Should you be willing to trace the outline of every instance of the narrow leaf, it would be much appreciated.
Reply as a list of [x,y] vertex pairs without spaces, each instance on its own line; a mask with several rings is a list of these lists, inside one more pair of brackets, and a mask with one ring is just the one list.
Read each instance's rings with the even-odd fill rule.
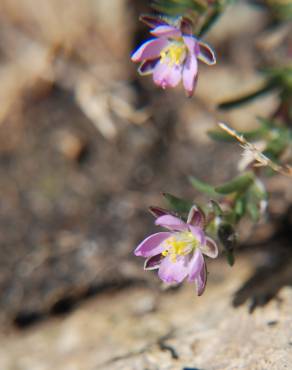
[[173,210],[179,213],[188,213],[193,204],[192,202],[182,199],[168,193],[163,193],[164,198],[166,199],[170,206]]
[[227,251],[229,252],[225,252],[228,264],[232,267],[234,265],[235,261],[234,252],[232,251]]
[[224,248],[228,263],[231,267],[234,263],[234,249],[236,245],[236,236],[235,231],[232,225],[227,223],[223,223],[219,226],[218,233],[218,237],[220,241]]
[[218,196],[218,193],[215,191],[214,187],[194,177],[189,177],[189,180],[194,188],[195,188],[199,191],[204,193],[212,197],[214,197]]
[[200,14],[201,14],[206,11],[207,7],[202,3],[198,1],[194,0],[153,0],[152,3],[152,7],[156,10],[163,13],[175,16],[183,15],[187,13],[189,11],[194,11]]
[[218,8],[214,9],[214,10],[210,16],[203,25],[199,33],[199,37],[203,37],[211,27],[215,24],[222,12],[219,6]]
[[220,206],[219,203],[213,200],[212,199],[209,203],[209,204],[211,208],[214,212],[216,216],[221,216],[223,215],[223,211]]
[[276,86],[274,81],[270,81],[258,89],[248,94],[234,99],[220,104],[218,106],[219,109],[232,109],[238,107],[255,99],[274,89]]
[[244,216],[246,208],[246,201],[245,197],[241,197],[237,199],[234,206],[234,210],[236,215],[237,220],[239,220]]
[[251,218],[253,222],[258,222],[260,218],[260,212],[259,208],[257,204],[251,201],[247,203],[247,212]]
[[248,172],[235,178],[229,182],[226,183],[220,186],[215,187],[215,191],[221,194],[229,194],[235,192],[240,192],[246,189],[253,183],[254,179],[254,177],[252,173]]

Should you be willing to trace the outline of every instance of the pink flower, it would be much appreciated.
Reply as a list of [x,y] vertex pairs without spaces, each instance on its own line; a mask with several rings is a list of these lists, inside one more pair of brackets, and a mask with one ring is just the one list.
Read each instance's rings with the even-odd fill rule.
[[209,65],[214,65],[216,61],[214,53],[209,46],[191,35],[191,26],[186,20],[182,19],[178,26],[171,25],[162,19],[148,16],[141,19],[153,28],[150,32],[155,38],[145,42],[134,52],[131,58],[133,62],[141,62],[139,69],[139,74],[144,75],[153,74],[153,80],[156,85],[160,86],[164,89],[168,87],[175,87],[182,81],[188,96],[192,96],[197,81],[198,65],[198,59]]
[[186,277],[189,282],[195,282],[198,296],[202,294],[205,288],[207,275],[205,262],[203,254],[215,259],[218,255],[218,248],[214,240],[205,235],[203,228],[204,226],[204,216],[200,210],[194,205],[190,211],[186,222],[162,209],[158,208],[156,213],[154,208],[152,212],[158,216],[156,220],[155,224],[168,229],[169,231],[152,234],[139,244],[134,252],[136,256],[141,256],[146,258],[144,269],[149,270],[158,269],[158,275],[161,280],[167,283],[181,283]]

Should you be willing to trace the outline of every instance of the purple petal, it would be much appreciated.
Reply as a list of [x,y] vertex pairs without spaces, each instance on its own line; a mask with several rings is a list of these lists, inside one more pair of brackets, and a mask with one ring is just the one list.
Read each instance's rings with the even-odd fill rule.
[[190,260],[189,264],[188,281],[191,282],[195,281],[198,277],[201,271],[205,264],[204,258],[200,250],[201,249],[196,249],[191,260]]
[[159,233],[153,234],[148,237],[138,245],[138,246],[133,253],[137,256],[141,256],[146,258],[149,257],[156,255],[162,252],[164,249],[162,242],[172,235],[170,232],[161,232]]
[[203,213],[198,207],[194,205],[190,210],[188,216],[187,223],[200,228],[203,228],[205,223],[205,218]]
[[157,226],[161,226],[167,228],[171,230],[182,231],[187,230],[188,228],[187,224],[179,218],[172,215],[162,215],[156,219],[155,223]]
[[198,296],[201,296],[203,293],[205,289],[207,280],[207,271],[205,263],[203,267],[200,272],[200,273],[195,281],[197,293]]
[[159,268],[158,274],[161,280],[167,283],[178,283],[182,282],[185,277],[186,277],[188,273],[188,269],[189,257],[187,256],[181,256],[177,257],[176,261],[172,262],[169,256],[166,256],[162,261]]
[[196,57],[193,53],[193,55],[189,54],[185,62],[183,70],[183,84],[188,96],[190,97],[194,94],[193,93],[195,87],[197,74],[198,70],[198,65]]
[[153,60],[149,60],[143,61],[138,69],[139,74],[144,76],[147,75],[152,74],[154,69],[156,65],[159,61],[159,58]]
[[206,244],[206,238],[203,229],[197,226],[189,225],[188,226],[189,228],[194,237],[197,239],[201,246]]
[[167,210],[164,209],[159,207],[152,206],[148,208],[150,209],[149,210],[154,216],[154,217],[158,218],[158,217],[166,215],[170,215],[172,214],[171,211]]
[[161,52],[166,45],[167,45],[169,41],[165,38],[159,38],[157,39],[152,39],[142,44],[133,54],[131,58],[133,62],[140,62],[149,59],[155,59],[159,57]]
[[149,15],[142,15],[139,17],[140,21],[141,21],[147,25],[152,28],[155,28],[159,26],[160,25],[168,25],[168,23],[159,16]]
[[182,35],[180,30],[173,26],[165,25],[160,25],[150,32],[153,35],[157,37],[168,37],[166,38],[173,37],[181,37]]
[[212,65],[216,64],[216,57],[214,52],[211,47],[207,44],[201,41],[198,42],[199,46],[199,50],[198,59],[207,64],[208,65]]
[[190,54],[196,56],[197,56],[200,51],[199,45],[197,39],[191,36],[184,36],[183,38],[184,42],[186,45]]
[[182,72],[182,65],[175,65],[171,66],[165,63],[163,63],[159,62],[154,69],[153,78],[155,84],[162,87],[164,89],[168,87],[174,87],[178,85],[181,80]]
[[203,254],[207,255],[208,257],[215,258],[218,256],[218,247],[215,241],[212,239],[208,237],[206,237],[206,244],[201,246],[200,248]]
[[192,35],[193,31],[193,24],[191,20],[187,18],[183,17],[181,21],[180,28],[183,35]]
[[161,253],[160,254],[150,257],[149,258],[145,260],[144,266],[144,270],[151,270],[158,269],[163,258],[165,258]]

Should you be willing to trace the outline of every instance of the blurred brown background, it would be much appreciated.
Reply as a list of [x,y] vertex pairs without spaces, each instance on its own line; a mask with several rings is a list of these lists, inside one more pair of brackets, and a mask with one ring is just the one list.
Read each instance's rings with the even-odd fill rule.
[[[239,292],[235,306],[250,300],[250,290],[240,290],[259,264],[267,267],[267,276],[273,256],[262,247],[247,248],[232,271],[222,259],[215,262],[210,267],[210,282],[205,297],[196,298],[193,287],[186,286],[177,291],[162,291],[156,275],[143,273],[142,261],[133,257],[132,252],[138,241],[154,229],[152,217],[146,212],[149,205],[162,205],[161,192],[165,191],[199,201],[207,200],[188,185],[187,175],[193,175],[213,183],[220,183],[235,174],[240,151],[237,146],[215,144],[208,139],[206,131],[214,126],[218,119],[223,119],[237,127],[247,129],[255,126],[257,115],[268,116],[277,106],[276,96],[270,95],[248,106],[224,114],[216,110],[217,103],[253,88],[263,80],[256,70],[260,63],[273,55],[267,47],[270,35],[263,31],[269,19],[266,13],[242,1],[230,8],[206,38],[217,50],[218,65],[212,69],[201,65],[198,88],[193,99],[186,99],[181,88],[165,92],[154,87],[150,77],[139,78],[129,56],[138,43],[148,37],[146,27],[138,23],[138,14],[149,11],[148,1],[104,0],[0,0],[0,7],[0,228],[0,327],[0,370],[175,369],[191,368],[218,369],[284,369],[289,362],[292,339],[287,331],[291,319],[285,307],[279,309],[274,299],[250,317],[246,305],[236,310],[231,305],[233,293]],[[265,243],[279,226],[292,198],[290,181],[280,178],[269,180],[267,185],[274,192],[271,203],[272,219],[255,230],[248,224],[244,225],[242,236],[244,243]],[[291,285],[291,280],[285,266],[281,265],[283,275],[269,294],[255,303],[266,304],[284,285]],[[251,284],[261,298],[266,275],[262,275],[258,289],[257,281]],[[280,346],[275,349],[272,329],[277,325],[283,325],[276,336]],[[292,302],[291,288],[282,291],[283,301]],[[229,333],[237,328],[240,319],[239,333],[230,342]],[[273,47],[274,53],[288,34],[284,29],[283,36]],[[265,364],[268,352],[275,358],[270,365]],[[254,346],[259,346],[254,357],[250,357]],[[280,241],[286,247],[289,237]]]

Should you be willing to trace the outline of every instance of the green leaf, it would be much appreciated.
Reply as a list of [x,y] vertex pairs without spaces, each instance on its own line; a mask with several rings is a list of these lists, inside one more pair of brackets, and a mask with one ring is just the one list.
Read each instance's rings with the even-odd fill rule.
[[257,119],[259,122],[261,126],[262,130],[265,130],[263,131],[268,132],[275,127],[275,123],[272,119],[264,117],[257,117]]
[[253,182],[254,181],[254,177],[252,173],[248,172],[235,178],[229,182],[226,183],[220,186],[215,187],[215,191],[221,194],[229,194],[235,192],[241,192],[248,188]]
[[214,187],[192,176],[188,178],[193,187],[197,189],[197,190],[206,194],[212,197],[217,196],[218,196],[218,193],[215,191]]
[[248,94],[231,100],[220,104],[218,106],[219,109],[223,109],[226,110],[236,108],[253,100],[269,92],[275,88],[276,86],[275,81],[271,80],[256,90]]
[[246,198],[244,197],[240,197],[236,199],[234,207],[234,211],[236,216],[236,219],[239,220],[244,216],[246,209]]
[[291,133],[287,130],[283,129],[274,129],[274,137],[273,139],[269,141],[263,154],[276,161],[279,157],[284,151],[290,143],[291,137],[290,138]]
[[248,194],[253,196],[255,199],[260,200],[267,200],[268,198],[268,193],[264,185],[261,180],[257,179],[256,179]]
[[258,222],[260,218],[260,213],[259,209],[258,204],[251,201],[250,201],[248,202],[247,203],[247,212],[251,218],[253,222]]
[[228,264],[231,266],[233,266],[235,262],[234,252],[232,251],[225,251],[226,256]]
[[219,227],[218,232],[218,237],[220,241],[223,245],[225,250],[230,251],[234,250],[234,248],[236,244],[236,234],[234,228],[231,224],[223,222]]
[[234,263],[234,256],[233,252],[237,242],[236,238],[236,234],[234,229],[232,225],[228,223],[223,223],[219,226],[218,233],[218,237],[220,241],[224,248],[225,253],[229,264],[231,267]]
[[152,3],[152,7],[156,10],[163,13],[174,16],[178,16],[183,15],[189,12],[189,11],[193,11],[198,13],[200,14],[204,13],[207,9],[206,5],[199,1],[193,0],[153,0]]
[[227,6],[235,1],[236,0],[223,0],[219,1],[220,0],[213,2],[212,7],[210,4],[211,11],[202,26],[198,35],[200,38],[204,36],[217,21],[224,11]]
[[221,216],[223,215],[223,211],[220,206],[219,203],[213,200],[212,199],[209,203],[209,205],[214,212],[216,216]]
[[267,202],[268,196],[268,195],[263,183],[262,183],[258,178],[250,188],[246,195],[247,197],[247,202],[246,209],[248,214],[252,220],[252,221],[257,222],[259,221],[261,214],[261,202]]
[[284,87],[291,91],[292,85],[292,68],[291,63],[290,65],[286,65],[278,67],[274,67],[266,68],[262,69],[262,73],[272,82],[276,85]]
[[168,193],[163,193],[163,195],[166,200],[169,204],[170,208],[179,213],[188,213],[190,209],[193,205],[193,203],[189,201],[185,200],[175,196]]
[[292,5],[291,1],[273,1],[268,2],[268,4],[271,8],[273,16],[274,16],[280,20],[285,20],[287,21],[292,20]]
[[203,25],[200,31],[198,36],[201,37],[203,37],[216,22],[222,13],[221,7],[217,6],[219,7],[216,7]]

